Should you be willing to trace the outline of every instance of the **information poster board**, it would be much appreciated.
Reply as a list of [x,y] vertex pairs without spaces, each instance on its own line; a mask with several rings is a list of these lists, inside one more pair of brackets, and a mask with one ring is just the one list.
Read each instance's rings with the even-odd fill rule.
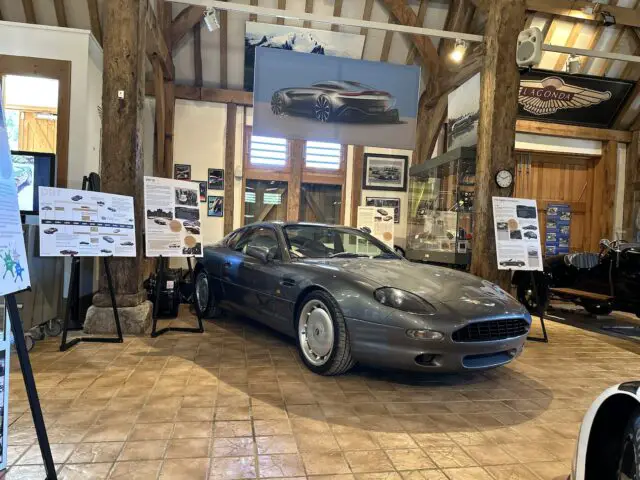
[[90,191],[48,187],[39,187],[39,220],[40,256],[59,256],[98,257],[103,256],[136,257],[134,204],[133,197]]
[[549,204],[547,208],[545,244],[545,254],[550,255],[569,254],[570,234],[571,209],[569,204]]
[[146,237],[146,257],[186,257],[191,256],[202,257],[202,239],[199,200],[199,187],[197,183],[172,179],[144,176],[144,190]]
[[543,270],[538,212],[536,201],[531,199],[523,199],[504,197],[493,197],[493,210],[498,270]]
[[[358,207],[357,224],[357,228],[361,229],[364,228],[369,229],[371,235],[386,244],[392,249],[394,248],[394,212],[392,208],[372,207],[362,206]],[[360,253],[368,253],[366,252],[357,252]]]

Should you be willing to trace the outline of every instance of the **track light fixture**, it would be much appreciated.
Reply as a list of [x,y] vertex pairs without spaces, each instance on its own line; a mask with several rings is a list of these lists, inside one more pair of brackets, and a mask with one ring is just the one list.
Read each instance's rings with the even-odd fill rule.
[[214,7],[208,7],[205,11],[204,16],[204,20],[208,30],[211,32],[213,32],[220,29],[220,24],[217,11]]
[[576,74],[580,72],[581,66],[580,57],[574,54],[568,55],[565,65],[565,71],[570,74]]
[[456,63],[460,63],[464,58],[467,48],[467,44],[464,40],[456,39],[455,47],[450,54],[450,59]]

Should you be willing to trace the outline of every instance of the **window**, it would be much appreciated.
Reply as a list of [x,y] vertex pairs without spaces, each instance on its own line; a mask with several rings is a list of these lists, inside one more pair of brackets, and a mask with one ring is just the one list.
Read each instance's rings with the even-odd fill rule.
[[341,144],[312,141],[307,141],[305,147],[305,167],[317,169],[338,170],[342,167],[342,148]]
[[249,160],[252,165],[284,167],[286,165],[288,155],[287,140],[279,138],[258,136],[251,135],[250,144]]
[[244,224],[247,225],[255,222],[285,220],[287,213],[287,182],[259,180],[247,179],[244,194]]

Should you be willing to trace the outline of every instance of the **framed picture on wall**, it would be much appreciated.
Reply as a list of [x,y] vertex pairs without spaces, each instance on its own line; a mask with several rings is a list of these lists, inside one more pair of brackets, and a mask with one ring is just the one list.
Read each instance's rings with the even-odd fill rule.
[[371,206],[376,207],[382,209],[388,209],[393,210],[394,220],[395,225],[400,223],[400,210],[401,202],[400,198],[369,197],[366,197],[365,204],[367,206]]
[[191,181],[191,165],[183,164],[174,164],[174,179],[179,180],[184,180]]
[[210,217],[222,217],[224,213],[224,196],[208,196],[207,209],[207,215]]
[[363,182],[362,189],[365,190],[407,191],[408,162],[408,156],[371,153],[364,154]]
[[224,190],[224,169],[217,169],[210,168],[208,171],[208,190]]
[[199,186],[199,202],[204,204],[207,200],[207,181],[198,181],[194,180],[193,182],[198,184]]

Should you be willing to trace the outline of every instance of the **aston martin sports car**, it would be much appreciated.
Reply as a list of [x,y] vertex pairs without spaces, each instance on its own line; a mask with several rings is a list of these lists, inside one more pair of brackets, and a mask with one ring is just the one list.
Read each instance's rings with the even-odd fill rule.
[[399,111],[395,108],[396,98],[387,92],[378,90],[373,87],[352,81],[326,81],[313,84],[309,87],[291,88],[280,89],[273,93],[271,103],[272,114],[279,116],[288,115],[296,115],[309,117],[324,123],[337,121],[363,123],[399,123]]
[[640,480],[640,381],[632,381],[608,388],[595,400],[585,415],[580,429],[576,451],[573,461],[570,480]]
[[370,234],[354,228],[304,223],[258,223],[238,229],[216,244],[204,248],[203,257],[196,266],[196,306],[205,317],[212,317],[225,310],[252,318],[296,339],[302,360],[311,371],[325,375],[335,375],[348,371],[356,362],[406,370],[454,372],[492,368],[509,363],[521,353],[531,324],[531,316],[516,300],[494,284],[468,274],[450,269],[408,262]]

